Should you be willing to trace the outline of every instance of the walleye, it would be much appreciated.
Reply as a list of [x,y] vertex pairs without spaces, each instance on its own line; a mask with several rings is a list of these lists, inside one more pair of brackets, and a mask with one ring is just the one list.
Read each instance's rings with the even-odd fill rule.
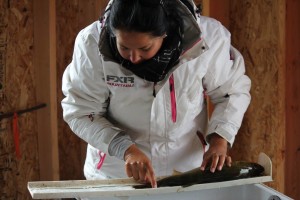
[[[187,187],[196,184],[218,182],[234,180],[248,178],[262,176],[264,171],[264,167],[257,163],[241,161],[234,161],[230,167],[224,165],[221,171],[216,170],[214,173],[210,172],[210,167],[208,167],[202,172],[199,167],[192,170],[182,173],[178,175],[174,175],[163,178],[157,181],[157,187],[180,186]],[[147,184],[132,186],[136,189],[151,188],[151,186],[148,182]]]

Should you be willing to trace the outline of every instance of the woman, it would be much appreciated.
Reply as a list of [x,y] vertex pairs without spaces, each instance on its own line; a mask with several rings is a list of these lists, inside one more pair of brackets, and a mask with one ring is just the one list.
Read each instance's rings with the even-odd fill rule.
[[[156,176],[169,175],[175,170],[182,172],[201,166],[201,170],[209,166],[212,172],[222,169],[224,164],[231,165],[231,159],[226,150],[231,147],[250,101],[250,81],[246,74],[243,59],[239,52],[230,45],[230,33],[217,21],[200,15],[191,0],[111,0],[105,14],[101,19],[82,30],[76,38],[73,59],[63,75],[63,92],[65,96],[62,102],[65,120],[69,125],[73,132],[88,143],[87,155],[84,170],[87,179],[101,179],[131,177],[140,182],[150,182],[152,187],[156,187]],[[209,96],[214,105],[214,110],[208,123],[205,96]]]

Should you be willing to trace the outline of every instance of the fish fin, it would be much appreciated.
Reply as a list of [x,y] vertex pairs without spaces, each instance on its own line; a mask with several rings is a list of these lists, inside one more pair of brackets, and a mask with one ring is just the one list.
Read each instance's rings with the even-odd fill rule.
[[176,170],[174,168],[173,171],[172,175],[179,175],[183,173]]

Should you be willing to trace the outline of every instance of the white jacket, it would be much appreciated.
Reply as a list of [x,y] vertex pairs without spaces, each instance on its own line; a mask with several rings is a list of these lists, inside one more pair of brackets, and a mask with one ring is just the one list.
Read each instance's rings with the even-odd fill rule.
[[[240,53],[231,46],[230,33],[216,20],[198,15],[196,20],[190,15],[188,20],[192,22],[185,34],[185,45],[192,41],[193,45],[186,45],[185,52],[180,56],[180,61],[164,80],[155,85],[136,76],[131,72],[100,52],[98,47],[99,39],[104,40],[100,35],[103,26],[99,21],[95,22],[81,31],[76,38],[72,63],[66,68],[63,78],[62,90],[65,96],[62,102],[64,119],[69,125],[73,132],[89,144],[84,171],[87,179],[110,178],[117,178],[126,177],[124,161],[108,155],[108,146],[110,142],[120,131],[124,131],[151,160],[156,175],[170,175],[174,170],[181,171],[186,171],[201,165],[204,150],[203,146],[196,133],[201,132],[205,138],[210,134],[215,132],[222,136],[232,145],[242,121],[243,116],[250,102],[250,80],[245,74],[244,62]],[[208,95],[214,104],[214,111],[208,123],[207,118],[205,97],[204,93]],[[101,152],[105,153],[106,157],[101,169],[96,169],[99,161]],[[189,34],[197,33],[199,38],[189,38]],[[174,90],[170,91],[170,86],[174,84]],[[156,97],[152,96],[155,89]]]

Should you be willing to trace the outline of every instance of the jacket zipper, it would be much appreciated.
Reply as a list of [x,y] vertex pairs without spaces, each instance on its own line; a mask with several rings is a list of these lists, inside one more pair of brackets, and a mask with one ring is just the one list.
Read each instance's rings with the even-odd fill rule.
[[174,83],[174,78],[173,74],[172,74],[169,79],[170,91],[171,106],[172,116],[172,120],[175,124],[177,116],[176,100],[175,90]]
[[154,81],[153,88],[153,96],[155,99],[156,95],[155,87],[157,83],[155,82]]

